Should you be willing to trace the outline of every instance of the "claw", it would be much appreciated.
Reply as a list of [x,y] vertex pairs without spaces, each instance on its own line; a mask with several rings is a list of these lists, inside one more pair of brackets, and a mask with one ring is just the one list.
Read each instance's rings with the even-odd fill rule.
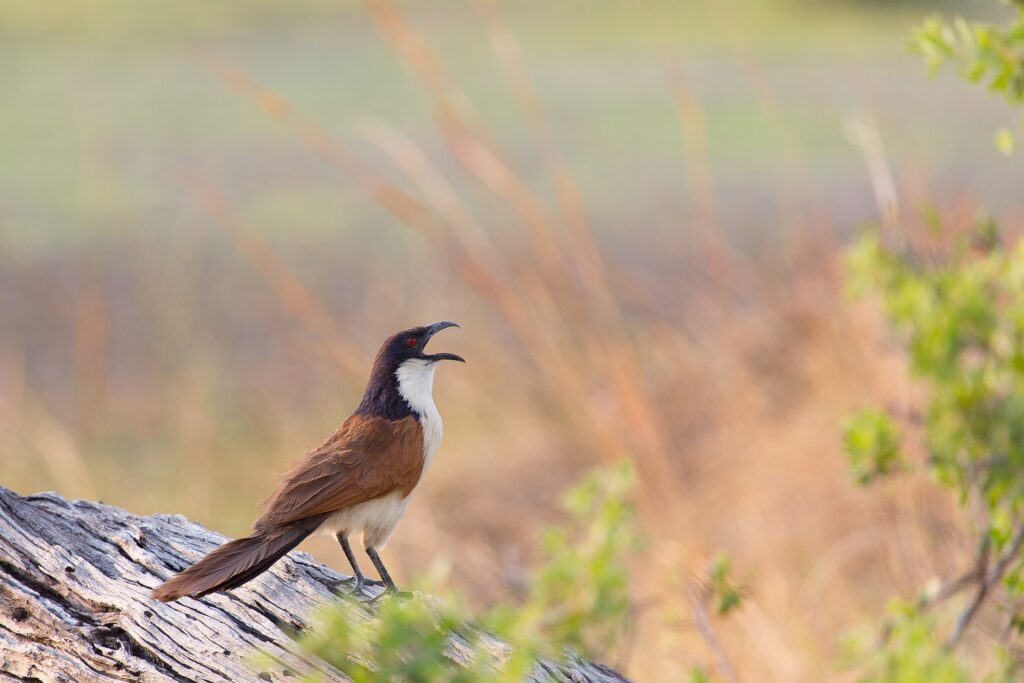
[[[345,595],[354,595],[362,593],[365,586],[382,585],[381,582],[356,575],[335,581],[332,585],[333,592]],[[340,590],[344,585],[345,591]]]
[[[391,598],[394,597],[405,599],[409,598],[413,596],[413,592],[403,591],[399,590],[392,585],[387,587],[376,595],[370,598],[363,600],[364,603],[374,603],[385,597]],[[378,582],[376,583],[380,584],[383,582]]]
[[393,592],[393,589],[387,588],[387,584],[383,581],[375,579],[366,578],[365,576],[353,575],[336,581],[331,584],[331,588],[333,592],[341,596],[355,597],[367,594],[366,588],[386,587],[377,595],[362,599],[361,602],[374,602],[385,594]]

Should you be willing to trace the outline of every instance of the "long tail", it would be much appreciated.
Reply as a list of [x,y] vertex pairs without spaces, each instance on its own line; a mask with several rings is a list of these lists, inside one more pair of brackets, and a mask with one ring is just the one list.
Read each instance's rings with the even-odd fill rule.
[[185,596],[197,598],[218,590],[226,590],[240,586],[262,573],[314,531],[324,519],[318,516],[294,522],[281,527],[258,532],[251,536],[225,543],[188,568],[174,576],[153,590],[152,597],[163,602],[170,602]]

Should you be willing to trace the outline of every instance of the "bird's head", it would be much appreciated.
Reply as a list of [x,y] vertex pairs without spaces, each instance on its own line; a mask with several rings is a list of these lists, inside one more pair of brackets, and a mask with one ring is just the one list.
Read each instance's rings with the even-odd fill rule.
[[422,415],[432,404],[431,392],[434,372],[439,362],[443,360],[466,361],[454,353],[427,353],[426,345],[436,333],[449,327],[459,327],[455,322],[442,321],[427,326],[410,328],[399,332],[386,339],[378,352],[362,402],[357,412],[382,415],[394,418],[403,416],[410,411]]
[[465,362],[463,358],[455,354],[449,353],[440,353],[428,354],[425,348],[430,339],[441,330],[451,327],[459,327],[457,323],[446,321],[441,321],[428,326],[416,327],[401,331],[388,338],[384,343],[378,355],[378,359],[387,359],[387,367],[396,369],[409,361],[413,361],[417,364],[427,364],[432,365],[442,360],[450,360]]

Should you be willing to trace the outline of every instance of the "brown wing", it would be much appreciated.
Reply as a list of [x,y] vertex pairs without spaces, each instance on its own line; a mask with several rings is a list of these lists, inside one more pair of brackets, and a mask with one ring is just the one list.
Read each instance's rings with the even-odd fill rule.
[[419,421],[413,416],[397,420],[353,415],[322,445],[311,453],[286,474],[281,483],[266,502],[264,514],[252,526],[259,531],[318,515],[335,512],[398,490],[406,497],[419,481],[423,466],[423,436]]

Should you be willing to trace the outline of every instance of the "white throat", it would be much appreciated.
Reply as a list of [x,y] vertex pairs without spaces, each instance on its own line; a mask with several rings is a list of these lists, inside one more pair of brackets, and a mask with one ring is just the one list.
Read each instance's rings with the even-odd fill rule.
[[432,385],[437,363],[421,359],[410,359],[403,362],[395,372],[398,383],[399,392],[419,418],[424,438],[424,471],[428,467],[440,443],[443,429],[441,418],[432,398]]

